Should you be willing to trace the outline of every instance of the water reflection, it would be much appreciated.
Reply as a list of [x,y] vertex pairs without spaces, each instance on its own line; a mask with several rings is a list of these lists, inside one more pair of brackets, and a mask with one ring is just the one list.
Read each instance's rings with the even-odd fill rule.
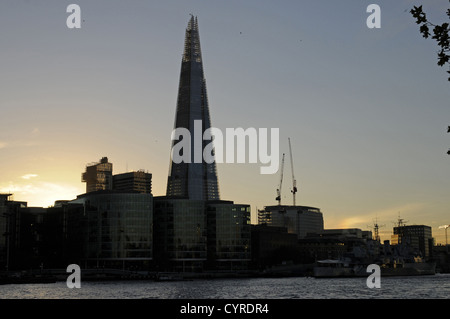
[[4,285],[0,287],[0,298],[9,299],[88,299],[92,298],[101,299],[203,299],[211,298],[216,299],[287,299],[350,298],[354,299],[381,298],[399,298],[403,299],[414,298],[428,298],[432,299],[443,298],[448,298],[450,294],[450,274],[432,276],[412,277],[396,277],[382,278],[380,289],[368,289],[364,278],[318,279],[305,277],[293,278],[272,278],[205,280],[170,282],[135,281],[97,282],[82,282],[80,289],[68,289],[65,282],[60,282],[49,284],[38,284]]

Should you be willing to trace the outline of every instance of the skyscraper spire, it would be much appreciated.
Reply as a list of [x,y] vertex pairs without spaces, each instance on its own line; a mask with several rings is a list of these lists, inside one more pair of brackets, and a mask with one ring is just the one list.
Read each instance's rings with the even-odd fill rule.
[[202,63],[201,57],[200,42],[199,37],[198,22],[197,18],[192,15],[186,30],[185,43],[183,58],[183,62],[188,62],[192,60]]
[[[205,130],[211,127],[205,77],[204,76],[197,18],[192,15],[186,29],[184,50],[182,60],[177,104],[174,128],[187,128],[191,134],[191,159],[190,163],[181,162],[177,164],[171,161],[167,187],[167,196],[177,196],[197,200],[215,200],[220,199],[215,162],[208,164],[202,159],[202,163],[195,163],[194,158],[194,121],[202,120],[202,135]],[[202,141],[202,150],[212,141]],[[172,149],[179,141],[173,140]]]

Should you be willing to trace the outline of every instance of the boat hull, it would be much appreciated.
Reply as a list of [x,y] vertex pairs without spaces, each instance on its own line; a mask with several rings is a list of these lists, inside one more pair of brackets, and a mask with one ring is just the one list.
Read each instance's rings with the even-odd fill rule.
[[436,271],[436,263],[405,263],[403,267],[389,268],[381,268],[381,276],[412,276],[431,275],[435,275]]
[[[401,267],[397,267],[393,268],[387,267],[381,267],[380,269],[382,277],[391,276],[414,276],[431,275],[435,275],[436,271],[436,263],[406,263]],[[360,267],[314,267],[313,272],[313,276],[317,278],[333,278],[356,277],[366,277],[370,275],[370,272],[366,272],[366,268]]]

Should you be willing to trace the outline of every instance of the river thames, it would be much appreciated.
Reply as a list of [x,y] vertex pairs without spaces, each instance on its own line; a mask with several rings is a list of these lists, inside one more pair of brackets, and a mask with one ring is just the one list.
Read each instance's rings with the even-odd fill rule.
[[192,299],[300,299],[450,299],[450,274],[437,274],[430,276],[393,277],[381,278],[381,288],[367,288],[366,278],[341,278],[319,279],[310,277],[276,278],[224,279],[160,282],[145,280],[125,281],[81,282],[81,288],[68,288],[65,281],[46,284],[28,284],[0,285],[0,298],[5,299]]

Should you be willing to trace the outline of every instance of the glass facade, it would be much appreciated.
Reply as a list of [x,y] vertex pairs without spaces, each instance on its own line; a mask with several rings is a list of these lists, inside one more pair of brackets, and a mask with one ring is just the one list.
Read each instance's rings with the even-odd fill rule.
[[[215,162],[207,163],[202,157],[200,161],[195,161],[195,152],[200,151],[202,156],[205,148],[211,141],[205,140],[201,140],[201,148],[197,150],[196,146],[198,142],[195,137],[195,122],[201,122],[201,134],[211,127],[211,123],[206,86],[206,81],[204,75],[200,45],[200,41],[197,18],[192,17],[188,24],[185,36],[185,44],[181,68],[176,112],[174,129],[184,128],[190,131],[190,150],[181,150],[190,154],[190,162],[184,162],[176,163],[171,160],[169,172],[166,195],[169,196],[177,196],[187,198],[194,200],[218,200],[220,197],[218,184],[218,180]],[[172,150],[179,141],[173,140],[172,145]]]
[[411,225],[405,226],[394,227],[393,232],[394,233],[391,237],[391,241],[393,245],[399,244],[406,244],[412,247],[416,251],[414,252],[421,255],[424,257],[430,257],[431,252],[431,248],[433,245],[432,230],[430,226],[420,225]]
[[231,270],[246,269],[251,261],[251,251],[250,247],[251,243],[250,206],[224,202],[220,203],[208,203],[207,207],[208,221],[208,254],[212,267],[221,270]]
[[105,192],[101,191],[82,195],[71,203],[82,203],[84,212],[80,215],[81,221],[73,223],[81,229],[82,234],[81,238],[83,243],[82,252],[82,257],[86,267],[142,268],[147,266],[153,257],[153,198],[151,194]]
[[113,175],[113,190],[121,191],[126,192],[134,192],[152,194],[152,174],[145,172],[141,170],[140,171],[130,172],[119,174]]
[[163,270],[180,271],[199,271],[203,270],[207,255],[206,243],[207,243],[206,223],[205,206],[204,201],[198,200],[176,199],[164,197],[155,198],[154,210],[155,218],[155,257],[157,260],[156,264]]
[[234,204],[227,201],[216,201],[212,202],[198,200],[178,199],[166,197],[156,197],[154,206],[155,222],[155,255],[156,263],[162,270],[179,271],[200,271],[212,269],[217,270],[231,270],[244,269],[251,262],[250,237],[251,232],[250,225],[250,206]]
[[304,238],[309,233],[318,233],[324,230],[323,215],[319,208],[304,206],[291,206],[279,205],[277,206],[268,206],[258,212],[259,224],[263,224],[280,227],[286,227],[289,233],[293,233],[297,234],[299,239]]

